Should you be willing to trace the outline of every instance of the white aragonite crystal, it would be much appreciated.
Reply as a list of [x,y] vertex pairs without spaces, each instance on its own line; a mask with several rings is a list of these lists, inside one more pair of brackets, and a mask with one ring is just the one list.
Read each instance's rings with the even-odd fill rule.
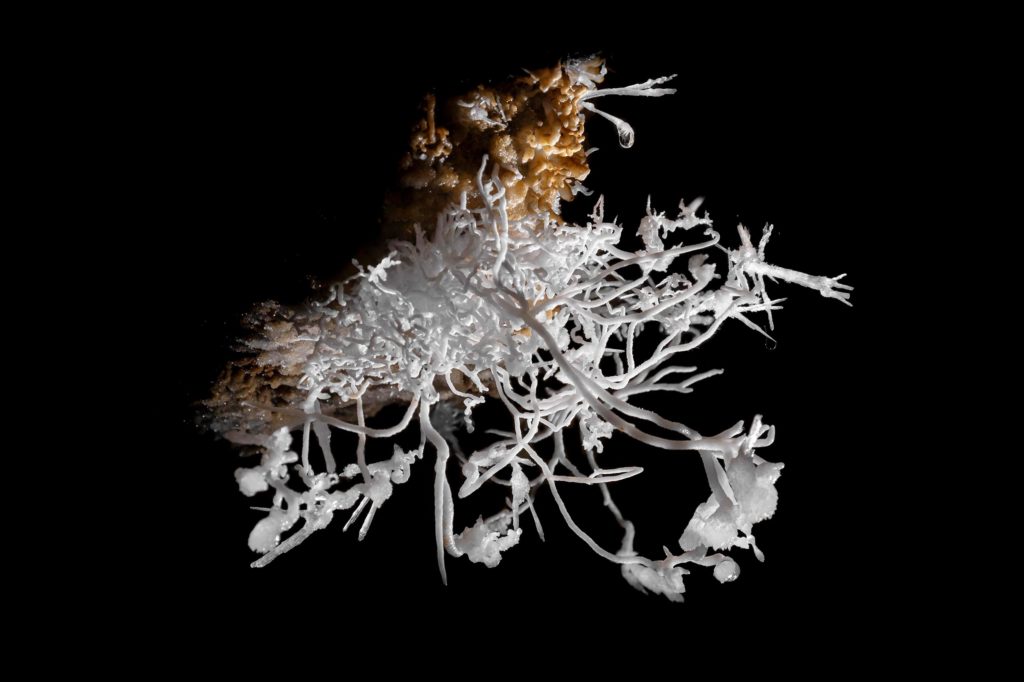
[[[445,580],[445,554],[493,567],[521,538],[528,515],[543,538],[534,500],[549,490],[567,526],[600,556],[619,565],[625,580],[638,589],[681,601],[688,567],[710,567],[720,583],[737,579],[740,565],[722,551],[749,548],[762,560],[752,527],[775,513],[782,465],[764,461],[756,452],[772,444],[775,432],[758,417],[716,434],[704,434],[670,416],[631,403],[634,397],[658,392],[689,393],[702,380],[720,373],[676,364],[681,356],[707,342],[728,319],[764,332],[751,318],[781,309],[767,294],[767,281],[787,281],[848,303],[850,288],[835,278],[810,276],[767,263],[764,252],[771,230],[767,228],[756,246],[742,225],[734,243],[723,239],[697,201],[681,204],[675,219],[649,209],[636,231],[644,246],[634,253],[619,246],[624,227],[605,219],[603,196],[585,225],[570,224],[541,209],[510,218],[501,164],[482,157],[474,188],[440,211],[432,225],[417,227],[412,238],[390,242],[390,252],[318,301],[297,309],[268,308],[261,335],[250,342],[264,369],[300,368],[295,398],[278,404],[240,403],[237,418],[220,428],[228,438],[262,450],[260,465],[235,471],[240,490],[248,497],[272,492],[272,509],[249,534],[249,548],[264,555],[254,565],[263,566],[329,524],[335,511],[353,509],[345,528],[363,516],[359,537],[365,536],[378,512],[429,449],[434,454],[434,523],[438,567]],[[701,460],[711,493],[681,530],[677,549],[658,559],[633,551],[634,528],[611,497],[614,483],[642,474],[641,466],[602,469],[597,460],[616,431],[647,445]],[[614,520],[625,530],[619,550],[602,548],[577,523],[558,490],[570,484],[597,485]],[[465,456],[459,446],[460,428],[472,429],[472,409],[485,400],[501,401],[512,419],[514,430],[497,435],[490,445]],[[597,90],[598,75],[583,68],[573,77],[580,105],[615,122],[625,147],[634,139],[630,126],[589,104],[599,94],[663,96],[662,78],[627,88]],[[486,483],[508,487],[505,506],[456,533],[455,510]],[[415,425],[419,427],[420,446],[380,462],[366,461],[367,439],[392,438]],[[379,394],[404,405],[403,417],[387,429],[366,426],[364,402]],[[479,97],[464,104],[469,118],[489,129],[503,126],[501,107]],[[331,429],[357,434],[358,445],[353,453],[332,452]],[[563,433],[578,427],[584,448],[583,457],[569,456]],[[645,327],[661,331],[657,344],[641,353],[636,340]],[[315,472],[309,457],[311,435],[324,453],[325,470]],[[453,495],[448,459],[458,459],[463,480]],[[293,450],[292,433],[302,434],[300,445]],[[348,460],[338,471],[335,456]]]

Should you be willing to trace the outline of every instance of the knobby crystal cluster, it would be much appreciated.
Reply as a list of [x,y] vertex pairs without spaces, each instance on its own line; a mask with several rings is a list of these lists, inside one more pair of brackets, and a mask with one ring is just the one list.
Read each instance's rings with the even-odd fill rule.
[[[258,333],[246,342],[251,354],[229,368],[211,404],[215,430],[261,454],[259,462],[235,472],[242,494],[272,499],[268,513],[252,529],[248,541],[261,567],[327,526],[343,511],[362,539],[396,487],[420,470],[419,459],[433,459],[433,513],[438,568],[445,579],[445,554],[494,567],[530,526],[544,537],[534,501],[550,493],[565,523],[598,555],[618,565],[631,585],[681,601],[688,566],[707,566],[722,583],[738,577],[738,565],[725,551],[749,548],[761,560],[752,527],[775,512],[782,464],[767,462],[758,452],[773,442],[774,430],[757,416],[714,435],[701,433],[677,419],[637,405],[637,397],[653,393],[689,393],[702,380],[719,373],[681,364],[684,354],[708,341],[730,319],[761,331],[753,316],[762,315],[769,323],[780,302],[769,297],[765,282],[784,280],[846,302],[849,289],[835,278],[810,276],[771,264],[764,258],[770,227],[755,241],[742,225],[731,240],[723,240],[697,202],[681,203],[675,218],[649,209],[636,230],[644,248],[632,252],[621,247],[623,227],[605,219],[603,198],[599,198],[586,225],[569,224],[558,215],[557,199],[527,202],[529,191],[516,188],[516,210],[509,213],[511,185],[528,180],[535,157],[550,160],[550,150],[535,140],[534,156],[514,168],[483,153],[470,182],[426,224],[417,221],[406,238],[391,240],[387,254],[332,288],[322,299],[294,309],[266,303],[253,315]],[[650,446],[701,459],[710,491],[664,557],[645,557],[634,551],[635,528],[613,500],[615,483],[642,473],[641,465],[606,469],[600,462],[608,438],[617,431]],[[613,90],[598,90],[604,67],[594,60],[558,67],[558,79],[535,77],[520,87],[539,96],[554,89],[574,105],[568,125],[581,124],[590,98],[599,94],[667,95],[661,80]],[[559,491],[566,485],[596,485],[612,521],[623,529],[620,547],[600,547],[578,523],[583,514],[566,506]],[[473,410],[486,400],[501,402],[511,419],[486,447],[464,455],[459,436],[474,429]],[[392,439],[407,429],[418,432],[419,446],[408,451],[396,446],[389,460],[368,461],[368,439]],[[481,516],[468,499],[486,483],[506,488],[506,505]],[[480,97],[459,102],[473,120],[501,133],[502,117],[488,112]],[[386,428],[367,426],[367,418],[385,405],[402,405],[401,418]],[[337,430],[357,435],[355,452],[339,452],[330,435]],[[579,429],[584,451],[570,454],[563,439],[567,429]],[[433,159],[422,153],[420,161],[441,167],[454,152],[443,144]],[[564,180],[574,194],[585,171]],[[323,456],[310,458],[313,439]]]

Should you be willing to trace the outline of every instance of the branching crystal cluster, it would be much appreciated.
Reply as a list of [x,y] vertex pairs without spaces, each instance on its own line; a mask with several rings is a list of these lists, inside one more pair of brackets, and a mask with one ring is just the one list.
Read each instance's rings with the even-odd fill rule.
[[[751,529],[775,512],[781,464],[766,462],[757,451],[773,442],[774,430],[757,417],[716,434],[703,434],[685,424],[635,404],[637,396],[659,392],[689,393],[699,381],[719,373],[676,364],[683,354],[703,344],[730,318],[759,330],[750,316],[779,308],[766,292],[765,280],[781,280],[816,289],[824,296],[846,301],[849,288],[832,278],[814,277],[769,264],[764,254],[770,227],[756,245],[741,225],[735,247],[725,246],[708,216],[697,213],[700,202],[682,203],[675,219],[649,209],[637,231],[644,247],[634,253],[619,247],[623,228],[605,219],[602,197],[585,225],[572,225],[543,212],[511,220],[497,166],[484,157],[476,181],[476,202],[463,197],[411,240],[392,242],[390,255],[332,289],[326,299],[287,313],[287,333],[270,330],[256,343],[264,363],[303,366],[304,403],[293,407],[249,406],[273,411],[281,427],[268,436],[246,437],[264,452],[259,466],[237,470],[238,486],[249,497],[271,489],[274,506],[250,533],[249,546],[264,555],[254,565],[265,565],[329,523],[336,512],[351,510],[345,528],[360,521],[361,539],[397,485],[407,481],[417,460],[433,455],[434,522],[438,567],[445,578],[445,553],[492,567],[521,539],[527,514],[542,538],[543,530],[533,503],[548,490],[568,527],[599,555],[617,564],[631,585],[681,601],[687,565],[708,566],[722,583],[737,578],[739,567],[724,551],[747,547],[762,559]],[[634,552],[634,528],[612,500],[614,483],[641,474],[641,467],[605,468],[599,464],[605,442],[616,431],[653,447],[701,458],[711,493],[680,532],[677,551],[649,558]],[[618,548],[601,548],[579,525],[561,497],[562,485],[596,485],[624,536]],[[511,430],[493,433],[493,443],[466,456],[458,445],[460,430],[473,430],[472,410],[487,398],[501,402],[511,417]],[[472,497],[487,482],[508,490],[506,506],[456,532],[456,502]],[[405,405],[404,416],[388,429],[367,427],[362,401],[370,393],[383,391]],[[392,458],[371,463],[365,454],[368,438],[390,439],[416,423],[420,447],[407,451],[395,446]],[[358,444],[349,464],[337,465],[330,438],[333,429],[357,434]],[[563,438],[568,428],[578,428],[585,449],[581,457],[570,457]],[[326,463],[320,472],[311,466],[310,438],[316,438]],[[327,405],[355,405],[355,417],[345,421]],[[644,329],[657,331],[656,343],[638,343]],[[293,446],[292,431],[302,438]]]

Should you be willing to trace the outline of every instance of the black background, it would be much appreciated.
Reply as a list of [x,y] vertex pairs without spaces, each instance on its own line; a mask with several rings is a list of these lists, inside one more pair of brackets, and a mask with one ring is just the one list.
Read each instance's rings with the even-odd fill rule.
[[[868,463],[881,445],[862,428],[870,422],[876,435],[899,416],[881,398],[877,377],[879,285],[889,262],[873,256],[872,234],[893,228],[869,206],[891,190],[879,180],[893,161],[877,154],[887,96],[904,85],[867,56],[860,40],[826,33],[797,43],[740,37],[721,43],[654,40],[632,44],[579,42],[539,48],[472,49],[452,39],[428,46],[383,39],[373,48],[303,35],[231,41],[222,49],[180,47],[154,77],[166,85],[163,159],[169,169],[153,255],[158,267],[148,278],[164,307],[149,321],[169,347],[157,419],[172,433],[151,456],[171,473],[163,510],[169,542],[140,564],[129,588],[142,598],[157,592],[201,622],[242,628],[251,623],[330,622],[340,637],[430,635],[443,625],[460,638],[483,641],[507,627],[502,643],[537,636],[589,637],[596,646],[624,638],[656,644],[696,632],[733,633],[745,642],[775,631],[873,638],[854,625],[875,612],[882,585],[873,551],[877,507],[894,492]],[[459,92],[474,84],[594,51],[608,58],[610,88],[676,72],[677,95],[661,99],[606,99],[602,108],[631,122],[637,134],[633,149],[618,149],[614,127],[595,117],[588,124],[593,172],[585,184],[606,196],[606,212],[634,230],[648,197],[671,216],[680,198],[702,197],[725,243],[735,244],[734,224],[776,227],[768,252],[770,262],[815,274],[849,273],[854,308],[793,286],[778,285],[769,292],[789,299],[775,318],[777,346],[738,323],[729,323],[691,362],[727,371],[681,399],[665,399],[660,409],[708,433],[759,413],[778,430],[777,441],[761,455],[784,464],[777,515],[754,528],[767,562],[737,551],[743,574],[735,583],[720,586],[705,569],[690,574],[683,605],[637,592],[568,530],[547,493],[538,502],[548,541],[541,544],[527,518],[523,540],[494,569],[448,558],[449,586],[441,586],[434,559],[431,456],[414,467],[411,482],[397,487],[362,544],[338,522],[262,570],[251,569],[246,537],[260,515],[239,492],[231,472],[241,464],[230,447],[195,426],[196,402],[205,397],[238,332],[238,319],[255,301],[301,301],[313,282],[326,280],[373,236],[380,202],[420,98],[426,91]],[[649,450],[617,435],[608,446],[608,464],[642,463],[648,471],[619,488],[620,507],[638,525],[637,549],[651,557],[674,543],[707,490],[699,464],[680,455]],[[620,538],[595,489],[563,492],[577,521],[613,552]],[[471,499],[457,507],[456,529],[493,510]],[[567,213],[582,219],[593,201],[582,196]],[[889,600],[889,617],[902,607]]]

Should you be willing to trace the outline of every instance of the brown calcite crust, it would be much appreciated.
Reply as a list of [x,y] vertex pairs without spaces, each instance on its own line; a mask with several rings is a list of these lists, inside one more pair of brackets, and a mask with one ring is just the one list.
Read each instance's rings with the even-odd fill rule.
[[400,162],[399,187],[387,195],[383,223],[387,237],[406,237],[416,223],[429,230],[437,213],[466,193],[470,208],[481,206],[475,182],[485,154],[488,158],[487,177],[495,166],[506,191],[507,210],[511,221],[536,212],[560,217],[560,201],[572,201],[575,187],[589,175],[585,142],[585,121],[580,105],[582,96],[593,89],[577,77],[582,73],[591,84],[603,80],[603,61],[597,58],[535,71],[505,83],[480,87],[442,103],[429,94],[424,100],[422,117],[413,128],[409,148]]

